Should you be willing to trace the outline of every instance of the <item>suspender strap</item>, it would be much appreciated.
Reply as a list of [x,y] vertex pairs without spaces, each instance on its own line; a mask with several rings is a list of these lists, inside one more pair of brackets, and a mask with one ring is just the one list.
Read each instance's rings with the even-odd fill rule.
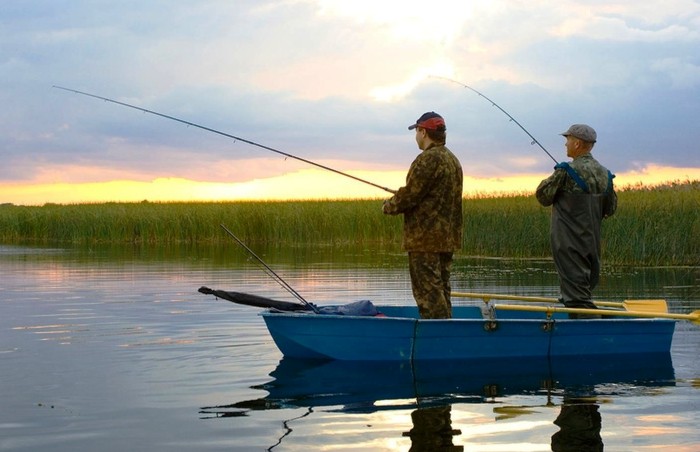
[[[570,165],[566,162],[562,162],[555,165],[554,169],[565,169],[568,174],[581,189],[586,193],[590,193],[589,189],[586,183]],[[610,176],[612,175],[609,171],[609,182],[608,187],[611,187],[612,185]]]

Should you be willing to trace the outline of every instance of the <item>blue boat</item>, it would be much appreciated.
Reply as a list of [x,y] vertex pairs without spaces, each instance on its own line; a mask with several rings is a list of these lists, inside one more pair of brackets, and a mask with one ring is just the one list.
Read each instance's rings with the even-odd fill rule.
[[[576,357],[600,357],[656,355],[670,352],[676,321],[673,317],[690,317],[681,315],[599,310],[607,317],[594,319],[570,319],[563,308],[527,307],[525,311],[492,309],[483,311],[480,306],[453,306],[453,319],[421,319],[416,306],[376,306],[367,300],[346,305],[317,307],[311,304],[291,303],[243,293],[214,290],[203,287],[198,291],[241,304],[267,308],[261,314],[272,338],[285,358],[377,362],[453,361],[481,359],[546,359]],[[523,306],[503,306],[512,310]],[[612,315],[630,315],[621,318]]]
[[401,306],[377,306],[380,316],[319,315],[314,313],[269,310],[261,313],[274,342],[286,358],[323,359],[357,361],[407,361],[506,358],[543,358],[600,355],[617,355],[669,353],[676,321],[667,319],[639,318],[572,319],[560,315],[548,317],[538,313],[518,313],[515,319],[513,313],[502,312],[495,318],[485,318],[478,306],[454,306],[452,319],[419,319],[417,307]]

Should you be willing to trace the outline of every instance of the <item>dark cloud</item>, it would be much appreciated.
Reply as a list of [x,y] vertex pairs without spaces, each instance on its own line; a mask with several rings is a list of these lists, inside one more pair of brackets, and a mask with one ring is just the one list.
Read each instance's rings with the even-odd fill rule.
[[[52,88],[54,84],[87,91],[186,120],[309,159],[344,161],[353,169],[382,166],[405,168],[418,151],[407,126],[424,111],[438,111],[447,119],[449,144],[464,161],[465,173],[486,178],[524,172],[550,172],[553,161],[527,134],[491,103],[470,90],[444,80],[427,78],[404,97],[387,103],[372,99],[362,86],[380,86],[396,75],[391,68],[418,67],[433,56],[401,43],[375,40],[381,28],[319,14],[314,2],[243,2],[207,1],[190,3],[123,1],[6,1],[0,11],[0,73],[4,81],[0,93],[0,181],[31,180],[40,168],[73,164],[103,168],[135,177],[187,177],[209,173],[211,180],[221,180],[216,167],[219,161],[275,157],[268,151],[156,116]],[[483,92],[526,128],[558,161],[566,159],[560,133],[572,123],[585,121],[597,129],[600,139],[595,151],[607,165],[619,172],[650,164],[700,167],[697,120],[700,115],[700,60],[696,50],[699,37],[691,25],[699,16],[697,11],[670,18],[661,17],[652,25],[638,16],[603,17],[591,21],[598,34],[552,34],[564,6],[557,3],[550,20],[543,17],[549,10],[537,9],[543,30],[521,19],[508,33],[494,32],[490,21],[514,20],[507,13],[486,17],[476,27],[464,27],[460,37],[438,49],[455,67],[456,78]],[[480,45],[493,53],[472,50]],[[404,81],[414,75],[400,73]]]

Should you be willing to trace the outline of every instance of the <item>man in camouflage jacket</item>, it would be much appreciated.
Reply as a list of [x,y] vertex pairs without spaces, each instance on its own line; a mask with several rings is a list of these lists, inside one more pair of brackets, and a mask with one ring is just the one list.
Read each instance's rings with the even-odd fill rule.
[[384,202],[383,213],[391,215],[404,214],[403,248],[408,252],[409,267],[413,294],[422,318],[451,318],[451,291],[450,280],[453,252],[462,247],[462,206],[463,172],[459,161],[446,146],[446,126],[443,118],[435,112],[429,112],[422,115],[408,130],[415,129],[416,141],[421,152],[411,164],[406,180],[406,185],[398,190],[394,196]]
[[552,206],[550,238],[555,265],[559,276],[562,301],[566,307],[596,309],[591,299],[591,293],[599,281],[601,261],[601,225],[603,219],[614,214],[617,206],[617,197],[613,185],[613,175],[595,159],[590,153],[597,139],[597,135],[594,129],[584,124],[574,124],[565,132],[560,134],[566,137],[567,156],[574,159],[570,163],[558,163],[553,174],[539,184],[536,191],[537,199],[542,206]]

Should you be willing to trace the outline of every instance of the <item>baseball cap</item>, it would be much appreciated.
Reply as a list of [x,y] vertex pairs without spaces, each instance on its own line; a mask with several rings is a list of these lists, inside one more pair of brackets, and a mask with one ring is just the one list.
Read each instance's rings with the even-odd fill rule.
[[421,127],[426,129],[437,130],[446,130],[446,125],[444,119],[438,114],[433,111],[422,114],[415,124],[409,125],[408,130],[412,130],[417,127]]

